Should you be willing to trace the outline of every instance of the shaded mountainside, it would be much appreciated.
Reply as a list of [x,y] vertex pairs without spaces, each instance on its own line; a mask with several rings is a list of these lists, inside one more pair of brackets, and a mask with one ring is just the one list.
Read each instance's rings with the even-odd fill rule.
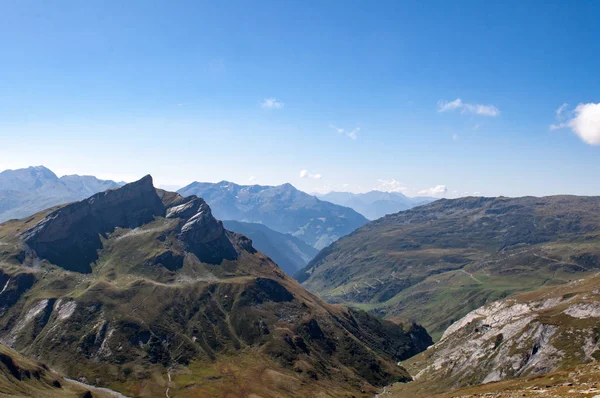
[[95,193],[110,189],[116,188],[121,185],[112,181],[100,180],[94,177],[73,175],[59,178],[50,170],[42,166],[15,170],[7,170],[0,173],[0,222],[12,219],[16,219],[28,216],[52,206],[58,205],[83,199]]
[[319,199],[296,189],[290,183],[278,186],[242,186],[226,181],[218,183],[207,183],[195,182],[177,191],[183,195],[194,195],[204,198],[211,207],[216,217],[220,219],[257,223],[261,223],[278,232],[292,235],[317,249],[321,249],[342,236],[346,235],[363,225],[368,221],[364,216],[349,208],[333,204]]
[[[441,340],[428,350],[402,363],[416,379],[408,386],[397,386],[393,388],[398,397],[410,395],[429,396],[462,387],[506,380],[513,380],[502,386],[507,389],[523,389],[532,377],[540,377],[547,374],[555,374],[555,379],[543,377],[546,390],[553,391],[560,387],[567,387],[560,396],[568,396],[573,384],[581,385],[584,381],[578,377],[590,372],[598,374],[597,364],[600,357],[600,276],[594,276],[555,287],[549,287],[522,294],[489,304],[470,313],[447,329]],[[596,384],[595,393],[600,395],[600,385]],[[485,389],[497,390],[499,386],[492,386]],[[587,365],[572,370],[583,363]],[[543,391],[531,391],[539,394]],[[558,372],[564,373],[559,378]]]
[[563,283],[600,268],[600,197],[555,196],[540,198],[467,198],[438,201],[376,220],[322,250],[297,277],[305,287],[331,302],[347,303],[388,317],[403,316],[415,319],[437,337],[449,326],[473,309],[516,292],[536,289],[541,286]]
[[251,239],[255,248],[268,256],[284,271],[289,275],[292,276],[307,264],[318,252],[318,250],[299,239],[289,234],[283,234],[273,230],[262,224],[241,222],[229,220],[224,220],[224,225],[227,229],[244,235]]
[[423,351],[432,341],[426,331],[416,324],[386,322],[364,312],[327,304],[309,293],[279,269],[269,258],[256,251],[247,237],[226,230],[203,199],[154,189],[149,175],[139,181],[95,195],[83,201],[47,210],[28,218],[0,224],[0,341],[25,355],[41,359],[69,377],[93,380],[95,385],[107,387],[132,396],[218,396],[302,397],[320,392],[322,397],[369,396],[379,387],[395,381],[409,381],[408,373],[395,363]]
[[332,192],[316,195],[321,199],[332,203],[351,208],[371,220],[375,220],[388,214],[392,214],[435,201],[438,198],[426,197],[408,197],[401,193],[397,192],[386,192],[373,190],[369,192],[356,194],[348,192]]

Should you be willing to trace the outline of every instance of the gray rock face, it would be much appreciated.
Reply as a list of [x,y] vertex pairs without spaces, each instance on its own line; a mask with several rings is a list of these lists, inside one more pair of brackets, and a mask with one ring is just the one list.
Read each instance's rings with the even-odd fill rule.
[[531,375],[541,375],[578,364],[596,361],[600,354],[600,332],[597,328],[600,317],[600,291],[597,287],[600,277],[596,275],[560,286],[545,288],[491,303],[471,312],[448,328],[440,341],[428,349],[423,358],[413,359],[422,367],[414,378],[420,383],[446,383],[452,387],[491,382]]
[[192,196],[187,203],[170,208],[167,213],[167,218],[172,217],[184,218],[185,220],[178,238],[186,243],[188,250],[196,255],[200,261],[208,263],[220,263],[223,259],[232,260],[237,258],[237,253],[227,234],[222,222],[215,219],[212,215],[210,207],[202,199]]
[[135,228],[152,220],[156,216],[165,216],[165,209],[153,186],[151,177],[147,176],[138,181],[127,185],[119,189],[99,193],[83,201],[74,203],[61,208],[51,213],[23,235],[24,241],[39,257],[72,271],[91,272],[90,264],[97,259],[97,251],[101,246],[100,236],[113,231],[116,227],[129,228]]

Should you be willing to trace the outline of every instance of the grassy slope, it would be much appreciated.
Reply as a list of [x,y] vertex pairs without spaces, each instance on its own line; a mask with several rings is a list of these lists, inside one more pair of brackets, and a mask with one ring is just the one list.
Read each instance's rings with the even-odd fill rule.
[[389,317],[402,316],[414,319],[426,326],[434,338],[438,338],[448,326],[468,312],[488,302],[519,292],[532,290],[541,286],[559,284],[592,272],[600,266],[600,198],[550,197],[546,198],[468,198],[450,201],[444,200],[386,217],[368,224],[325,249],[311,262],[299,277],[305,287],[331,302],[345,303]]

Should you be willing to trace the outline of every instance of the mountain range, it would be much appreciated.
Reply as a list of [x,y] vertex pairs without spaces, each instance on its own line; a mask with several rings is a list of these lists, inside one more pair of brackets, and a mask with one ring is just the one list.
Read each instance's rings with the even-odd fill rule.
[[422,323],[435,339],[439,339],[447,328],[469,312],[485,304],[518,292],[533,290],[541,286],[561,284],[597,272],[600,266],[600,197],[553,196],[552,197],[494,198],[471,197],[451,200],[442,199],[429,204],[387,216],[371,222],[322,250],[297,276],[306,288],[331,302],[348,304],[392,319],[396,316],[407,317]]
[[0,173],[0,222],[15,218],[25,217],[52,206],[84,199],[92,194],[117,187],[124,184],[106,180],[101,180],[91,176],[68,175],[60,178],[50,170],[43,166],[14,170],[6,170]]
[[204,198],[213,210],[216,217],[225,220],[233,220],[245,222],[261,223],[278,232],[292,235],[319,250],[364,224],[368,221],[365,217],[350,208],[341,206],[322,200],[296,189],[290,183],[277,186],[262,186],[258,185],[244,186],[225,181],[217,183],[193,182],[177,192],[183,195],[194,195]]
[[[307,264],[317,253],[318,249],[367,222],[365,218],[353,211],[317,199],[294,188],[288,184],[278,187],[246,187],[236,186],[236,192],[247,199],[244,203],[235,203],[239,198],[227,197],[227,187],[235,185],[231,183],[211,184],[200,184],[206,188],[212,186],[209,193],[203,191],[197,183],[183,189],[184,194],[194,192],[207,195],[211,201],[215,203],[218,217],[227,219],[231,230],[245,234],[252,238],[261,251],[273,258],[288,274],[292,275]],[[60,177],[43,165],[15,170],[7,170],[0,173],[0,222],[26,217],[49,207],[84,199],[96,193],[121,186],[126,183],[99,179],[92,176],[69,175]],[[263,212],[259,217],[249,217],[251,213],[259,214],[255,207],[260,207]],[[278,212],[277,217],[269,216],[274,208]],[[229,211],[236,206],[244,210]],[[256,192],[255,197],[247,191]],[[255,225],[251,225],[247,220],[252,220]],[[232,202],[232,206],[224,205]]]
[[[442,199],[372,221],[323,249],[297,276],[303,288],[274,263],[278,262],[289,275],[318,251],[293,235],[273,231],[266,224],[216,220],[206,200],[154,188],[150,175],[136,182],[111,188],[81,201],[54,206],[22,219],[0,223],[0,393],[36,397],[264,397],[443,397],[512,396],[567,397],[599,395],[600,355],[600,197],[554,196],[550,197]],[[83,185],[79,176],[69,188],[69,178],[54,186],[50,177],[9,179],[20,192],[101,189],[94,179]],[[44,174],[44,170],[29,170],[30,175]],[[435,342],[419,322],[431,329]],[[289,202],[293,192],[281,195]]]
[[377,219],[386,215],[405,210],[437,200],[437,198],[429,197],[408,197],[401,193],[397,192],[386,192],[374,190],[364,193],[355,194],[348,192],[331,192],[324,194],[316,194],[319,198],[326,201],[353,209],[371,220]]
[[[215,219],[208,204],[202,198],[155,189],[149,175],[138,181],[93,195],[85,200],[51,208],[21,220],[11,220],[0,225],[0,343],[22,354],[44,361],[46,369],[80,381],[138,397],[232,397],[368,397],[389,383],[411,380],[408,372],[396,364],[422,351],[433,342],[423,327],[408,321],[388,322],[362,311],[328,304],[305,290],[268,258],[256,250],[248,237],[224,229],[223,223]],[[12,382],[25,388],[39,385],[31,379],[23,386],[23,373],[10,363],[22,360],[4,347],[6,371],[16,370]],[[59,389],[52,378],[42,372],[37,375]]]

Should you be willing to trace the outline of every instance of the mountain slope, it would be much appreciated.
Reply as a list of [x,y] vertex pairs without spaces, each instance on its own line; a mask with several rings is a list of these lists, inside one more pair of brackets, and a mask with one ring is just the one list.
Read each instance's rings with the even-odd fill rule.
[[376,220],[322,250],[298,276],[305,287],[332,302],[345,302],[389,317],[404,316],[421,321],[436,338],[451,324],[473,309],[516,292],[536,289],[541,286],[563,283],[600,268],[600,197],[555,196],[542,198],[468,198],[438,201]]
[[44,364],[25,357],[5,346],[0,343],[0,395],[39,398],[52,398],[57,397],[76,398],[93,396],[99,398],[119,398],[119,394],[114,393],[78,382],[66,379],[61,375],[53,371]]
[[[523,378],[569,370],[578,365],[596,363],[600,358],[600,276],[596,275],[559,286],[540,289],[489,304],[470,313],[447,329],[441,340],[428,350],[404,363],[417,380],[409,386],[397,386],[393,389],[401,396],[413,395],[417,392],[424,397],[435,393],[446,392],[455,388],[513,379],[513,387],[523,383]],[[583,380],[575,380],[575,373],[558,382],[545,378],[546,385],[560,385],[566,382],[579,383]]]
[[269,258],[256,251],[247,237],[226,230],[203,199],[154,189],[149,175],[139,181],[95,195],[86,200],[50,209],[28,218],[0,223],[0,341],[28,356],[40,358],[59,371],[73,378],[83,378],[128,395],[147,397],[170,396],[221,396],[302,397],[319,393],[329,397],[368,396],[379,386],[409,379],[407,372],[395,363],[421,351],[432,342],[428,333],[418,325],[407,323],[400,325],[384,321],[366,313],[324,303],[284,274]]
[[321,249],[342,236],[346,235],[367,222],[364,217],[351,209],[320,200],[315,197],[298,190],[290,184],[286,184],[278,186],[242,186],[229,182],[224,181],[219,183],[205,183],[195,182],[177,191],[183,195],[194,195],[204,198],[211,207],[216,217],[220,219],[257,223],[261,223],[278,232],[291,234],[317,249]]
[[84,199],[94,193],[118,187],[117,182],[100,180],[90,176],[79,176],[75,175],[58,178],[52,171],[42,166],[15,170],[7,170],[0,173],[0,222],[25,217],[52,206]]
[[348,192],[330,192],[326,194],[316,195],[321,199],[332,203],[351,208],[371,220],[377,219],[386,215],[402,211],[437,200],[436,198],[428,197],[408,197],[401,193],[397,192],[386,192],[373,190],[369,192],[356,194]]
[[251,239],[255,248],[268,256],[284,271],[289,275],[292,276],[307,264],[318,252],[315,248],[289,234],[283,234],[275,231],[262,224],[254,223],[248,223],[228,220],[224,220],[224,225],[227,229],[244,235]]

